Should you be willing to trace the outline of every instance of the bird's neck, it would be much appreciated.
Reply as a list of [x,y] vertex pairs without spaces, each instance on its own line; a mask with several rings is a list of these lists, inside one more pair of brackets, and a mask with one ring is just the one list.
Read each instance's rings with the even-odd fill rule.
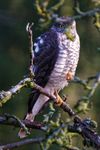
[[75,30],[71,30],[65,33],[63,32],[61,32],[55,29],[57,28],[53,27],[52,26],[51,31],[56,33],[58,36],[62,38],[63,36],[65,40],[66,39],[67,39],[71,41],[74,41],[77,35],[77,32],[75,28]]

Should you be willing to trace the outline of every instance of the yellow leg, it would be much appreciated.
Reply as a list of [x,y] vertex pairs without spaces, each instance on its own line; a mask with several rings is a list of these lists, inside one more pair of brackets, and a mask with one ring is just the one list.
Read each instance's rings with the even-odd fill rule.
[[56,90],[54,94],[56,97],[56,102],[57,106],[61,106],[61,105],[63,102],[62,98],[59,96],[57,91]]
[[73,74],[70,70],[66,75],[66,80],[70,81],[71,80],[73,79]]

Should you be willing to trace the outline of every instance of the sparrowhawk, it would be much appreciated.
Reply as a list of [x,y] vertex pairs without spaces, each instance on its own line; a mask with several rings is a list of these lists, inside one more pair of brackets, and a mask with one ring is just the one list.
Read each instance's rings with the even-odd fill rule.
[[[34,80],[37,84],[44,88],[45,90],[51,94],[55,95],[56,96],[58,105],[62,105],[62,100],[58,94],[58,92],[66,86],[68,85],[69,80],[72,80],[75,74],[75,73],[79,58],[80,44],[79,36],[78,35],[76,29],[76,22],[70,17],[59,17],[55,22],[48,32],[45,33],[38,37],[35,42],[33,47],[34,55],[34,63],[33,70],[35,75]],[[29,100],[28,107],[28,111],[25,119],[32,121],[34,121],[35,117],[43,106],[49,99],[48,97],[42,94],[37,90],[33,89]],[[19,133],[20,138],[21,137],[26,137],[25,133],[22,128]]]

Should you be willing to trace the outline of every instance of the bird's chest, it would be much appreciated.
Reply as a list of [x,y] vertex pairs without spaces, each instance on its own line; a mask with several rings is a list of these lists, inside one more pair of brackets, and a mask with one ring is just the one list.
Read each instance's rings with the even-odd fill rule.
[[59,46],[58,44],[59,48],[59,52],[58,57],[53,70],[50,76],[49,82],[52,84],[53,84],[53,86],[57,87],[61,88],[59,87],[63,88],[66,84],[68,84],[66,80],[66,73],[68,70],[67,59],[68,61],[68,52],[69,54],[68,49],[68,41],[65,35],[61,36],[58,36],[58,40]]

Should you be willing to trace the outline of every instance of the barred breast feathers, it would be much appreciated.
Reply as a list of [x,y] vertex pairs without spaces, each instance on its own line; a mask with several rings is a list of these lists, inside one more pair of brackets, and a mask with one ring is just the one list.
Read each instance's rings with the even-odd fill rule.
[[69,47],[69,51],[68,64],[70,68],[70,71],[74,73],[75,75],[75,73],[79,59],[80,49],[80,40],[78,35],[76,31],[76,37],[74,42],[70,42],[68,46]]
[[62,88],[68,84],[68,83],[65,78],[65,74],[69,71],[71,71],[73,74],[74,76],[75,73],[79,58],[79,54],[80,44],[79,37],[76,31],[75,36],[76,36],[74,41],[70,41],[69,38],[68,40],[65,34],[61,33],[58,34],[59,46],[59,51],[58,58],[56,62],[53,70],[50,77],[49,82],[53,84],[53,85],[57,87],[62,86],[61,88]]

